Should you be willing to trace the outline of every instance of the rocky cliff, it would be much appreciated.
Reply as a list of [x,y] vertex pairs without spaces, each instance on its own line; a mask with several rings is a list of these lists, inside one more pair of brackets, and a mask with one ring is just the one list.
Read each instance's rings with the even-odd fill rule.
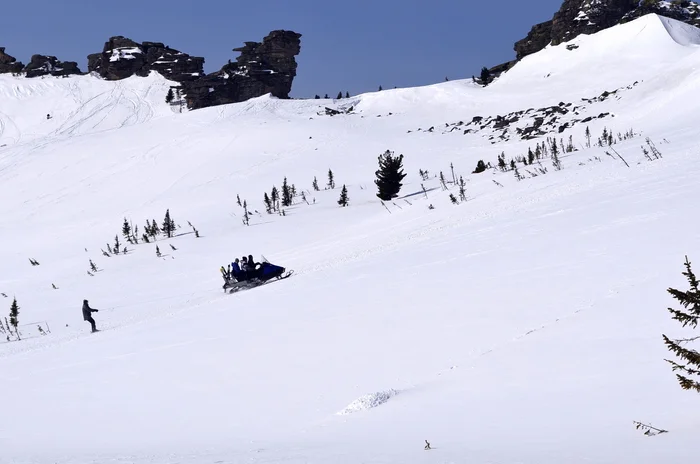
[[58,60],[55,56],[35,55],[32,56],[29,64],[25,66],[13,57],[5,53],[5,48],[0,46],[0,74],[7,73],[23,73],[28,77],[37,77],[47,75],[62,76],[82,74],[76,62],[63,62]]
[[21,72],[24,66],[21,62],[17,62],[15,58],[5,53],[5,47],[0,47],[0,73],[17,73]]
[[534,26],[528,36],[515,44],[516,57],[519,60],[526,56],[541,50],[549,44],[557,45],[563,42],[569,41],[582,34],[592,34],[620,23],[629,21],[644,15],[653,13],[679,20],[700,27],[700,5],[695,1],[677,0],[671,1],[657,0],[565,0],[560,9],[551,20]]
[[292,31],[278,30],[272,32],[260,42],[246,42],[244,46],[232,50],[241,53],[234,63],[230,62],[219,71],[189,82],[183,82],[183,89],[188,106],[193,109],[229,103],[240,102],[269,93],[278,98],[288,98],[297,67],[295,56],[300,53],[300,34]]
[[101,53],[88,55],[88,71],[97,73],[104,78],[110,80],[120,80],[134,75],[141,76],[146,76],[152,71],[157,71],[168,79],[180,82],[197,79],[203,75],[204,58],[191,56],[157,42],[148,42],[138,43],[122,36],[116,36],[110,38],[105,44]]

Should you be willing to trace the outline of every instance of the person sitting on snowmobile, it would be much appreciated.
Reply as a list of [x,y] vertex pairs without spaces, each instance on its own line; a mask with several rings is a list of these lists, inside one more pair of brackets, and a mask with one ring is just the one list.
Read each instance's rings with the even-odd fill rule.
[[239,263],[239,259],[237,257],[234,262],[231,265],[231,273],[234,278],[239,281],[244,280]]

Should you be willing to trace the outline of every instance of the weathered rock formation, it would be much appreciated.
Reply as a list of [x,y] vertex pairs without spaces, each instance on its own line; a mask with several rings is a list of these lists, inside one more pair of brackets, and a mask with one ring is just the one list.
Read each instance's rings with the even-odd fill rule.
[[82,74],[76,62],[63,62],[58,60],[55,56],[33,55],[30,62],[22,71],[22,72],[26,73],[26,77],[37,77],[46,75],[59,76]]
[[624,22],[630,21],[647,14],[654,13],[688,23],[700,27],[700,5],[695,1],[680,0],[672,2],[657,0],[565,0],[560,9],[551,20],[534,26],[526,38],[515,44],[516,57],[519,60],[528,55],[540,51],[549,44],[557,45],[563,42],[569,41],[582,34],[592,34]]
[[145,42],[141,44],[122,36],[116,36],[109,39],[105,44],[102,53],[88,55],[88,71],[97,73],[104,78],[110,80],[120,80],[134,75],[141,76],[146,76],[152,71],[157,71],[168,79],[180,82],[196,79],[203,75],[204,58],[191,56],[157,42]]
[[0,47],[0,73],[17,73],[21,72],[24,66],[21,62],[17,62],[15,58],[5,53],[5,47]]
[[240,102],[269,93],[278,98],[288,98],[297,67],[295,56],[300,53],[300,42],[301,34],[292,31],[276,30],[264,38],[262,43],[246,41],[245,46],[232,50],[241,52],[235,63],[229,62],[219,71],[189,82],[183,82],[183,90],[188,106],[193,109],[230,103]]

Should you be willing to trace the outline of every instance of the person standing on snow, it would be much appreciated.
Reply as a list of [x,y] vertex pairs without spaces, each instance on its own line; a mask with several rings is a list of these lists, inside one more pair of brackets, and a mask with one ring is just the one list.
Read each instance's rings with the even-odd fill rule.
[[83,301],[82,311],[84,320],[90,323],[92,328],[92,333],[97,332],[96,325],[95,321],[91,315],[92,312],[99,312],[99,310],[91,308],[88,303],[88,299]]

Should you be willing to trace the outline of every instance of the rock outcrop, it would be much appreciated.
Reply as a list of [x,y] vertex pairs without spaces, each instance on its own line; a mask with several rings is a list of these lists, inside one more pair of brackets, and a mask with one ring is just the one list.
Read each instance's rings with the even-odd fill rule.
[[102,53],[88,55],[88,71],[97,73],[104,78],[110,80],[120,80],[134,75],[141,76],[146,76],[152,71],[157,71],[168,79],[179,82],[197,79],[203,75],[204,58],[191,56],[157,42],[148,42],[138,43],[122,36],[116,36],[109,39],[105,44]]
[[563,42],[569,41],[582,34],[592,34],[624,22],[630,21],[647,14],[654,13],[688,23],[700,27],[700,5],[693,1],[680,0],[672,2],[660,0],[565,0],[560,9],[554,16],[552,20],[534,26],[526,38],[515,44],[516,57],[519,60],[530,54],[538,52],[550,44],[557,45]]
[[28,65],[23,70],[27,77],[38,77],[46,75],[59,76],[76,75],[81,73],[79,68],[77,62],[63,62],[58,60],[55,56],[33,55]]
[[5,47],[0,47],[0,74],[5,73],[17,73],[21,72],[24,66],[21,62],[17,62],[15,58],[5,53]]
[[295,56],[300,53],[301,34],[292,31],[276,30],[264,38],[262,42],[246,42],[244,47],[233,49],[241,54],[234,63],[230,62],[219,71],[189,82],[183,82],[183,90],[189,108],[194,109],[230,103],[240,102],[269,93],[278,98],[288,98],[297,67]]

